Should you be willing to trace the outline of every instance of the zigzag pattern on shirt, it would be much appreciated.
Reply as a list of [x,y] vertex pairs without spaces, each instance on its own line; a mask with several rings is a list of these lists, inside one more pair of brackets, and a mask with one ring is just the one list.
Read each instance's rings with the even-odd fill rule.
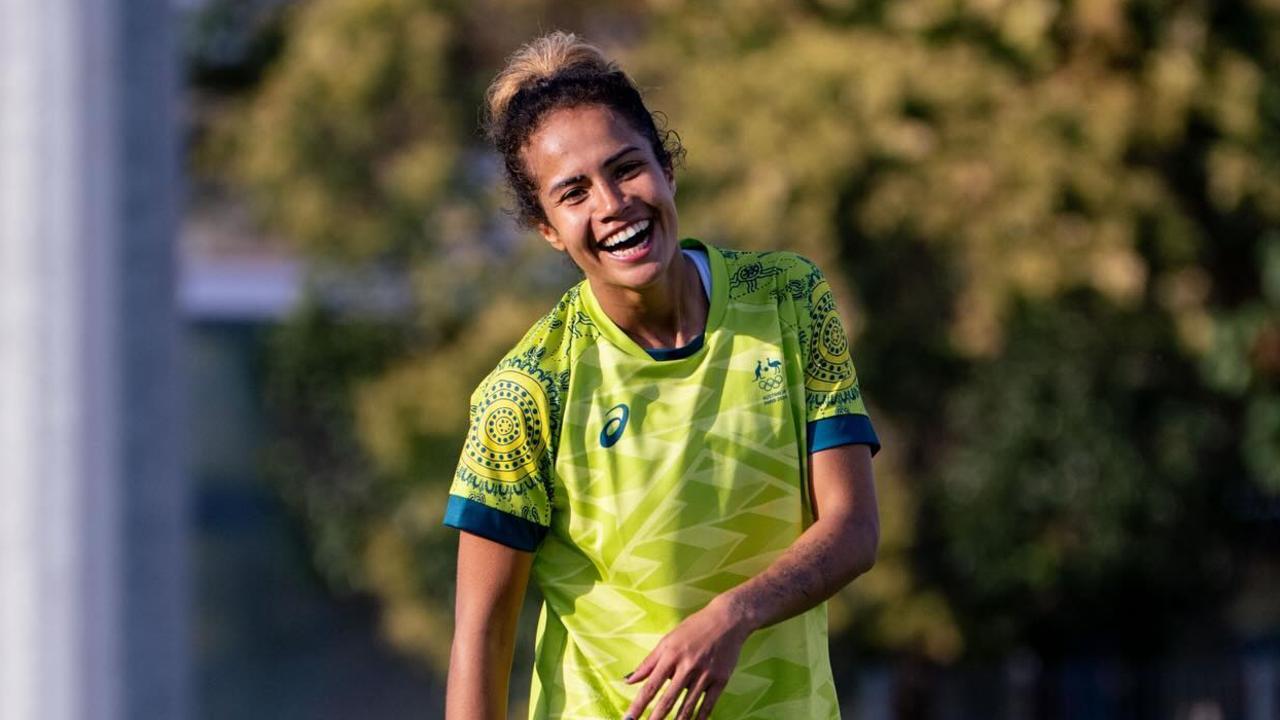
[[[670,629],[722,592],[755,575],[777,557],[804,528],[803,495],[795,426],[778,425],[786,413],[763,405],[753,374],[762,348],[753,342],[720,344],[720,352],[705,360],[698,375],[676,385],[647,382],[645,369],[606,349],[582,353],[577,363],[603,387],[628,388],[632,418],[623,439],[607,450],[591,442],[591,432],[561,444],[556,473],[575,489],[559,516],[569,518],[566,529],[553,523],[553,536],[562,530],[581,539],[572,551],[550,538],[534,565],[540,586],[557,590],[545,596],[550,608],[573,627],[569,639],[578,672],[565,672],[555,693],[578,700],[564,709],[588,718],[600,697],[614,697],[616,711],[625,708],[635,691],[620,681]],[[811,673],[826,657],[809,657],[810,645],[777,641],[804,629],[785,624],[762,633],[718,706],[732,717],[773,717],[798,707],[807,718],[816,701],[823,718],[836,706],[833,688],[813,699]],[[588,426],[619,398],[575,394],[566,410],[566,426]],[[778,655],[778,647],[798,646],[800,656]],[[646,482],[632,482],[627,467],[646,475]],[[737,379],[730,386],[718,380],[728,375]],[[802,385],[788,391],[803,394]]]
[[[812,519],[805,476],[805,423],[834,415],[865,412],[831,291],[816,266],[792,252],[750,253],[708,249],[715,271],[713,304],[723,309],[721,326],[708,329],[701,352],[684,359],[657,363],[614,344],[608,318],[594,315],[584,283],[571,289],[499,365],[473,396],[474,471],[464,456],[453,492],[549,527],[535,555],[533,573],[546,599],[530,708],[532,718],[619,718],[637,691],[622,680],[670,630],[717,595],[759,573],[790,545]],[[716,718],[838,718],[837,702],[826,653],[826,607],[820,607],[753,635],[745,645],[733,679],[717,705]],[[611,426],[607,443],[600,441],[611,410],[625,405],[627,421]]]

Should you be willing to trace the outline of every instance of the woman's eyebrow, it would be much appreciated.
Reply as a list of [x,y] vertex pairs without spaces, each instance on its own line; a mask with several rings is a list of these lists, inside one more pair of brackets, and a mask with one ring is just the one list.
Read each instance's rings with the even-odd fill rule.
[[580,182],[586,179],[586,175],[579,174],[561,180],[552,185],[547,192],[549,194],[553,194],[560,189]]
[[607,166],[612,165],[626,155],[639,149],[635,146],[631,146],[629,145],[615,153],[605,160],[604,165]]
[[[577,183],[586,179],[585,175],[580,174],[559,180],[547,189],[548,194],[553,194],[560,189]],[[629,145],[616,152],[605,160],[603,164],[606,168],[615,163],[628,154],[639,149],[635,146]]]

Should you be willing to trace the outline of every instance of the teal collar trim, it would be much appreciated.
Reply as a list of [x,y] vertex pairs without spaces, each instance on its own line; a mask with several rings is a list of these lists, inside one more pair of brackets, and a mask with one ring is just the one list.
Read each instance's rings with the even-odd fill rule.
[[[680,248],[703,249],[707,254],[711,271],[711,294],[706,322],[703,334],[681,348],[656,349],[665,356],[659,358],[654,355],[654,351],[641,347],[633,340],[605,313],[587,280],[583,280],[581,293],[588,314],[595,322],[605,338],[628,354],[643,359],[666,361],[691,357],[698,354],[705,345],[705,341],[718,329],[726,313],[728,297],[728,276],[724,258],[716,248],[690,237],[681,241]],[[685,353],[674,357],[664,353]]]
[[655,360],[662,361],[679,360],[690,356],[696,353],[704,345],[705,333],[698,336],[686,345],[676,348],[668,348],[646,349],[647,354]]

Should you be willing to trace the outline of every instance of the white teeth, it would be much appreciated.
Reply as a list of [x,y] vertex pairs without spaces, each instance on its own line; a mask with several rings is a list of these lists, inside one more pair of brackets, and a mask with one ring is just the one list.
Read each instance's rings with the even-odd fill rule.
[[650,221],[645,219],[628,226],[608,237],[601,245],[604,249],[609,249],[628,240],[649,227]]

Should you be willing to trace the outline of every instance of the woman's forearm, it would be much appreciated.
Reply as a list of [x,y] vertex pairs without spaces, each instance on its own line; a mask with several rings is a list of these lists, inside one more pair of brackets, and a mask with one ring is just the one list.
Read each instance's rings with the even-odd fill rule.
[[870,453],[866,446],[842,446],[811,456],[810,474],[815,502],[816,519],[785,552],[760,574],[718,597],[716,601],[732,611],[748,633],[798,615],[826,600],[874,564],[879,538],[879,528]]
[[843,524],[836,518],[829,518],[813,524],[780,556],[762,573],[716,598],[715,603],[722,603],[744,626],[744,630],[749,633],[801,614],[829,598],[873,565],[878,541],[878,529],[874,522],[854,522]]
[[506,720],[509,679],[514,651],[514,632],[503,632],[492,629],[481,628],[474,631],[456,632],[451,653],[447,684],[446,717],[450,720]]

